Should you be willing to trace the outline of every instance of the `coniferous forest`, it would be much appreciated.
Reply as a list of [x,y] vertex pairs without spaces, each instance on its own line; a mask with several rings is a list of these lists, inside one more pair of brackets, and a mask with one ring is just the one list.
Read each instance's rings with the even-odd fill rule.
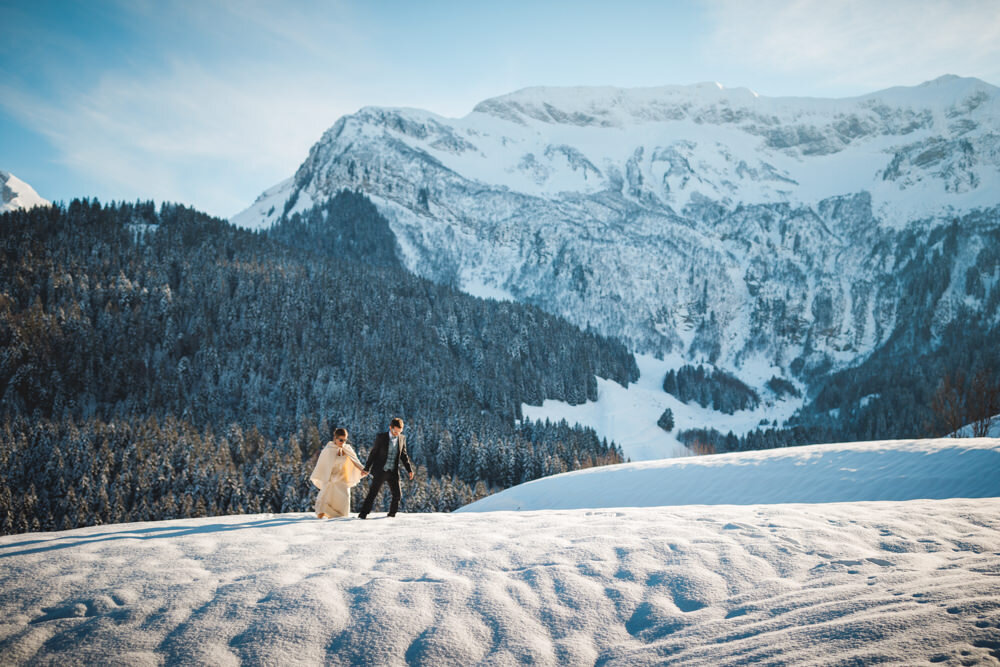
[[738,379],[720,370],[705,369],[702,365],[697,366],[685,365],[675,371],[668,371],[663,382],[664,391],[673,395],[684,402],[694,401],[703,407],[709,407],[726,414],[732,414],[740,410],[752,410],[760,404],[760,397],[754,390]]
[[[403,417],[417,477],[404,485],[403,511],[450,510],[492,491],[555,472],[621,461],[621,450],[587,430],[561,424],[521,423],[520,405],[554,398],[577,404],[596,397],[595,375],[626,383],[639,376],[632,355],[619,343],[580,329],[530,306],[479,299],[416,277],[400,266],[389,226],[364,196],[345,192],[304,214],[296,214],[268,232],[250,232],[180,205],[110,204],[86,200],[0,215],[0,392],[0,466],[6,483],[0,488],[0,529],[4,533],[58,529],[102,523],[224,514],[310,510],[315,490],[306,479],[317,454],[335,427],[346,427],[362,458],[391,417]],[[365,480],[353,491],[356,508],[368,485]]]

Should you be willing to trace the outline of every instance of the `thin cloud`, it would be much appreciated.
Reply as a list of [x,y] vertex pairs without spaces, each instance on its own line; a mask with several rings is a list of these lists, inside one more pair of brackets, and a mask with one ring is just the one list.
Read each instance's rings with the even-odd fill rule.
[[860,92],[896,85],[917,83],[948,73],[977,77],[1000,84],[1000,4],[995,0],[962,0],[944,3],[939,0],[838,0],[798,0],[794,1],[766,0],[750,3],[739,0],[713,0],[709,5],[709,16],[714,26],[709,49],[721,60],[745,59],[751,65],[787,74],[814,77],[819,87],[852,88]]
[[[58,70],[41,89],[25,77],[0,80],[0,106],[22,123],[47,138],[58,154],[58,162],[100,184],[102,198],[150,198],[181,201],[225,217],[247,206],[261,189],[291,174],[307,154],[308,149],[339,116],[355,111],[362,95],[341,73],[346,71],[350,49],[330,49],[319,59],[320,33],[334,40],[340,35],[331,19],[310,21],[303,13],[270,10],[275,20],[268,21],[260,4],[211,2],[181,11],[159,4],[122,5],[119,19],[139,35],[156,26],[150,37],[149,53],[175,54],[115,61],[91,77],[71,77]],[[45,28],[39,28],[38,38],[59,41]],[[295,25],[302,27],[302,39],[294,39]]]
[[[338,98],[312,89],[310,83],[284,73],[262,72],[235,77],[209,72],[196,65],[176,63],[163,77],[139,79],[108,74],[91,90],[69,93],[69,97],[53,101],[23,91],[4,89],[2,105],[27,125],[48,137],[61,153],[61,162],[74,170],[88,172],[118,198],[147,197],[185,201],[219,215],[229,215],[252,201],[253,192],[260,189],[261,174],[273,173],[273,181],[288,175],[303,161],[309,147],[338,116],[349,111]],[[226,188],[243,180],[254,184],[238,197]],[[202,186],[197,180],[216,182],[198,196],[190,190]]]

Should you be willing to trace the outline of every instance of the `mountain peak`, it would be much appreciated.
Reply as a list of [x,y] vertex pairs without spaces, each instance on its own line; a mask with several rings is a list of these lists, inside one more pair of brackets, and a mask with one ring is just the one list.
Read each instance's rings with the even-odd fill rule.
[[0,170],[0,213],[22,209],[29,209],[38,206],[50,206],[52,203],[40,197],[32,187],[9,172]]
[[924,88],[938,86],[950,86],[954,85],[975,86],[986,86],[992,88],[997,88],[984,81],[975,77],[964,77],[953,74],[945,74],[933,79],[920,84],[915,88]]
[[862,100],[874,98],[886,99],[929,107],[937,107],[951,105],[973,96],[996,99],[1000,97],[1000,88],[974,77],[963,77],[952,74],[946,74],[914,86],[898,86],[874,92],[860,97]]

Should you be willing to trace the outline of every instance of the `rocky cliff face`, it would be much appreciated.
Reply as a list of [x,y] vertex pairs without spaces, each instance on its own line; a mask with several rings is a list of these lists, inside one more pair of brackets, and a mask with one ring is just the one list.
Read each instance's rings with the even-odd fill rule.
[[[529,89],[482,102],[464,119],[447,119],[420,110],[367,108],[339,120],[314,147],[294,177],[268,190],[233,222],[260,229],[347,188],[365,192],[389,220],[404,263],[415,273],[474,292],[532,303],[581,325],[623,338],[636,352],[679,353],[693,361],[704,359],[738,372],[751,367],[792,375],[853,364],[878,348],[897,327],[907,289],[897,275],[914,248],[926,248],[930,232],[959,219],[964,232],[942,280],[949,282],[940,300],[976,308],[965,287],[984,241],[978,232],[1000,226],[1000,89],[974,79],[945,77],[913,88],[895,88],[856,98],[835,100],[761,97],[746,89],[728,90],[715,84],[645,89]],[[931,316],[943,327],[954,309],[935,305]],[[987,296],[1000,276],[983,273]]]

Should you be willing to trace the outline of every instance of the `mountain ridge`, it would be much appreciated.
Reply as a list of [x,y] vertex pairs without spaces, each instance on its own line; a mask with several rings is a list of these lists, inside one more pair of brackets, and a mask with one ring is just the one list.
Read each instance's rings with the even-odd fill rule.
[[[483,116],[503,105],[523,106],[526,100],[537,104],[539,95],[543,94],[543,104],[556,109],[547,99],[553,96],[570,96],[570,101],[579,102],[580,93],[612,93],[618,101],[637,98],[662,104],[672,99],[679,104],[677,111],[666,116],[666,120],[678,120],[699,96],[715,97],[708,102],[731,101],[734,93],[758,106],[763,105],[790,108],[805,106],[828,111],[832,108],[855,109],[859,102],[870,103],[885,99],[922,103],[924,115],[929,111],[954,115],[985,113],[984,106],[997,112],[998,88],[980,80],[949,75],[914,87],[896,87],[852,98],[835,99],[782,97],[762,97],[745,88],[729,89],[716,84],[696,84],[692,86],[669,86],[649,88],[579,87],[574,88],[544,87],[527,88],[479,102],[470,114],[454,120],[418,108],[365,106],[356,113],[342,117],[322,137],[296,174],[295,182],[302,185],[305,179],[304,169],[312,164],[313,153],[318,146],[338,140],[350,123],[368,122],[409,139],[433,139],[427,148],[437,151],[440,158],[448,153],[460,154],[469,151],[473,143],[456,136],[456,128],[471,136],[477,132],[475,128],[461,127],[461,123]],[[253,227],[256,222],[270,224],[276,216],[265,216],[266,220],[256,221],[249,214],[252,208],[232,217],[240,225]],[[742,116],[719,112],[712,116],[699,119],[704,123],[715,121],[721,124],[730,124]],[[772,148],[789,148],[781,143],[800,138],[783,136],[771,137]],[[586,112],[580,109],[561,110],[557,116],[565,117]],[[773,115],[762,125],[777,125],[781,119]],[[914,127],[905,124],[897,128],[906,133],[914,132]],[[957,130],[965,134],[973,128],[963,124]],[[840,129],[849,135],[853,128],[846,126]],[[271,188],[263,195],[276,195],[275,188]],[[965,102],[965,108],[956,107],[956,102]],[[553,120],[551,113],[542,120]],[[937,95],[928,95],[926,91],[934,91]],[[945,102],[939,100],[947,92]],[[552,142],[552,146],[558,149],[559,144]],[[886,110],[877,108],[884,116]]]
[[[689,85],[672,85],[629,88],[610,86],[585,86],[565,87],[533,86],[484,100],[473,107],[473,113],[493,113],[504,106],[523,107],[535,112],[535,120],[562,122],[573,119],[573,111],[562,109],[562,116],[540,113],[533,105],[559,109],[558,104],[565,106],[584,103],[598,110],[608,109],[641,110],[643,106],[654,106],[666,111],[672,102],[678,110],[666,116],[666,120],[678,120],[678,112],[696,108],[699,102],[704,106],[722,102],[734,107],[747,106],[774,111],[822,112],[828,108],[850,109],[858,104],[869,104],[888,101],[934,107],[934,102],[942,99],[967,98],[979,93],[994,97],[1000,89],[980,79],[950,75],[944,75],[936,79],[914,86],[898,86],[856,96],[843,98],[779,96],[764,96],[747,87],[729,88],[717,82],[705,82]],[[648,122],[658,120],[655,115],[637,114],[634,119]],[[937,93],[941,99],[934,100],[927,91]],[[718,120],[738,120],[738,114]],[[585,113],[587,109],[574,109],[578,113]]]

